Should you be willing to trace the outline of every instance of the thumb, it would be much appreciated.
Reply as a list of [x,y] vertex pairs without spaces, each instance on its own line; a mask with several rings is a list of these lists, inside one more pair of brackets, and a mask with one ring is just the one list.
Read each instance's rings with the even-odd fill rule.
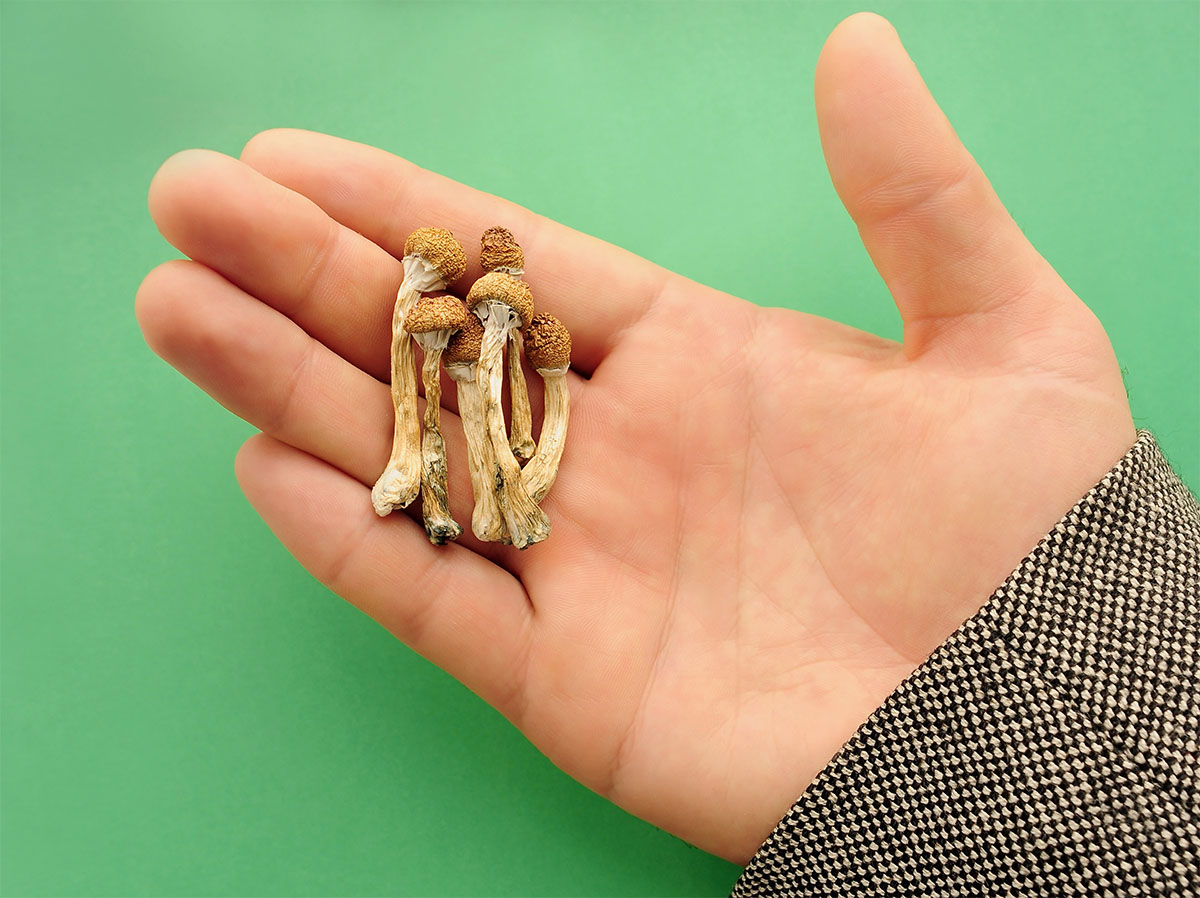
[[[889,22],[873,13],[858,13],[839,24],[825,43],[815,73],[815,100],[822,145],[834,186],[856,225],[867,250],[894,297],[905,326],[905,350],[911,355],[920,354],[936,342],[968,336],[972,355],[987,350],[981,339],[998,348],[1012,335],[1005,323],[1024,329],[1065,302],[1079,302],[1025,238],[938,107]],[[985,329],[972,326],[987,317]]]

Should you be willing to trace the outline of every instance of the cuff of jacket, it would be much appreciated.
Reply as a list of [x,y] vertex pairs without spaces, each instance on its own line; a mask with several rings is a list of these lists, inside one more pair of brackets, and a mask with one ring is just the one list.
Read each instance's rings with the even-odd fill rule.
[[1200,879],[1200,828],[1197,824],[1200,714],[1200,505],[1167,464],[1150,433],[1141,431],[1133,448],[1048,534],[982,607],[899,686],[810,785],[753,858],[732,890],[735,898],[755,896],[1126,895],[1186,894]]

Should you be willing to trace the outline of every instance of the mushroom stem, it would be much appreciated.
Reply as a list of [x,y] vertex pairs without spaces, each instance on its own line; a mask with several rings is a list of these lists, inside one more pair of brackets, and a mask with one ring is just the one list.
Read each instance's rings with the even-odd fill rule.
[[404,326],[405,317],[419,299],[419,291],[408,276],[408,267],[406,263],[406,276],[398,293],[393,316],[391,354],[391,392],[395,413],[393,445],[388,463],[372,489],[372,504],[377,515],[386,516],[395,509],[406,507],[415,499],[420,488],[420,427],[417,412],[417,391],[411,340]]
[[527,385],[522,364],[522,342],[519,330],[514,329],[508,333],[507,346],[507,367],[508,371],[511,413],[511,430],[509,445],[515,455],[523,459],[529,459],[535,454],[536,447],[532,437],[532,415]]
[[484,324],[484,333],[477,375],[477,383],[482,394],[484,414],[495,458],[492,467],[492,481],[498,504],[508,528],[512,546],[522,549],[546,539],[550,531],[550,521],[530,497],[523,484],[520,467],[510,448],[504,420],[501,398],[504,369],[502,355],[508,331],[518,323],[515,312],[502,302],[488,301],[475,309]]
[[426,403],[421,454],[421,493],[424,525],[430,540],[434,545],[443,545],[448,541],[456,540],[462,533],[462,527],[453,520],[448,508],[446,455],[444,441],[440,428],[440,403],[441,399],[440,362],[445,343],[449,336],[447,332],[441,332],[440,340],[435,342],[428,339],[434,334],[425,335],[422,343],[425,353],[422,369]]
[[472,532],[478,540],[489,542],[509,542],[506,526],[492,484],[492,474],[495,464],[489,432],[484,421],[482,396],[476,380],[478,364],[459,363],[447,365],[446,370],[457,385],[458,405],[467,444],[469,468],[475,502],[472,517]]
[[536,369],[543,380],[545,391],[545,413],[536,453],[522,471],[522,479],[528,493],[533,500],[540,503],[555,481],[563,450],[569,417],[569,393],[565,376],[569,366],[551,369]]

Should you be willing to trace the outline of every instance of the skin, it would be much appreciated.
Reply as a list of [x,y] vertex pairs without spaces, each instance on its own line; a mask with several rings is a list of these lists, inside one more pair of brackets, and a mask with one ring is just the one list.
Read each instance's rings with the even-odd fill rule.
[[[165,162],[150,188],[150,211],[164,235],[190,258],[152,270],[137,294],[137,313],[149,345],[229,408],[263,430],[241,448],[235,470],[246,495],[281,540],[310,572],[498,708],[562,769],[630,811],[713,853],[744,863],[826,762],[912,669],[982,604],[1047,530],[1133,445],[1135,433],[1114,354],[1100,323],[1023,237],[935,104],[888,22],[864,13],[843,22],[828,39],[816,71],[816,109],[830,174],[905,322],[902,345],[803,313],[756,307],[373,148],[303,131],[268,131],[252,139],[238,159],[192,150]],[[571,433],[557,484],[544,503],[555,527],[550,540],[524,553],[471,539],[434,549],[410,513],[379,520],[370,508],[370,484],[388,456],[391,421],[387,379],[388,324],[404,236],[432,222],[469,237],[498,220],[522,237],[539,306],[569,324],[574,338]],[[454,516],[469,519],[471,492],[452,388],[444,393]],[[746,238],[788,243],[768,231]],[[604,282],[606,303],[587,301]]]

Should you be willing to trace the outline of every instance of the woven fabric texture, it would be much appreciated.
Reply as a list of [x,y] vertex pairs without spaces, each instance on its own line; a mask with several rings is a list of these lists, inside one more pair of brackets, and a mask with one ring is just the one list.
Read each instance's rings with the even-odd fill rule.
[[1054,528],[978,612],[930,656],[871,717],[804,793],[749,864],[733,889],[733,896],[1112,896],[1200,895],[1200,824],[1197,819],[1200,719],[1200,505],[1166,463],[1150,433],[1141,432],[1134,447]]

